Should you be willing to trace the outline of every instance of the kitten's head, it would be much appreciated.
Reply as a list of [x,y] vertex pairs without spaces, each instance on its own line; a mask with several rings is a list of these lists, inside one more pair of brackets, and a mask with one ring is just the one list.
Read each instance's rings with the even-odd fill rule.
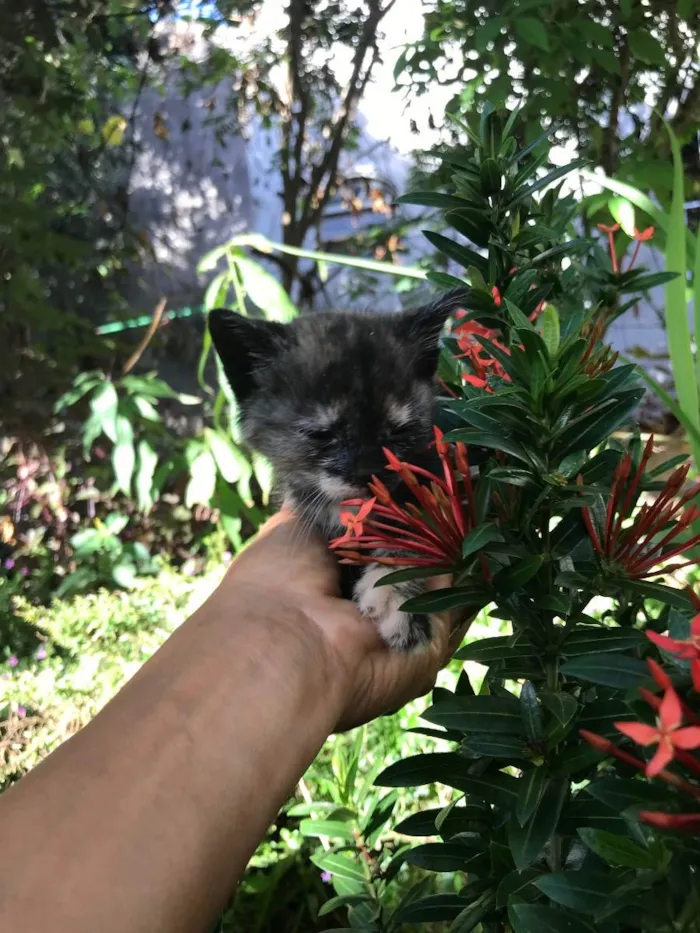
[[209,314],[210,331],[226,375],[239,404],[242,432],[248,443],[271,461],[278,485],[299,504],[336,505],[348,496],[361,494],[372,474],[382,475],[385,462],[382,447],[388,447],[404,459],[425,448],[431,439],[439,335],[448,315],[460,305],[461,294],[450,293],[429,306],[401,313],[318,313],[302,316],[287,325],[247,318],[219,308]]

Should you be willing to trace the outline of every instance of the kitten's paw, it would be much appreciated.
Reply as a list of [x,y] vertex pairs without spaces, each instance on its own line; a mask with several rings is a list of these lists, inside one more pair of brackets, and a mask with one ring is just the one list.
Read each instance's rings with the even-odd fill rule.
[[365,571],[355,587],[354,598],[361,613],[371,619],[377,628],[383,640],[392,650],[409,651],[423,646],[429,642],[431,635],[431,628],[429,616],[421,614],[410,614],[402,611],[398,608],[411,597],[423,591],[421,586],[407,583],[394,586],[376,586],[377,581],[390,572],[385,567],[371,566]]

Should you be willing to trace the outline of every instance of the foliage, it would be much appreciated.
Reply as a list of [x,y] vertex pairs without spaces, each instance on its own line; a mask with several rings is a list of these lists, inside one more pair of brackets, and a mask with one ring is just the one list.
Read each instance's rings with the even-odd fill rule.
[[[441,359],[441,432],[436,436],[445,474],[427,477],[388,454],[388,465],[411,487],[418,502],[399,518],[390,492],[374,483],[374,500],[339,543],[348,559],[358,559],[381,527],[384,547],[393,545],[412,576],[429,576],[451,563],[453,587],[413,598],[405,609],[418,612],[491,604],[490,615],[509,623],[509,634],[469,642],[456,657],[487,667],[479,688],[465,671],[452,690],[437,689],[424,718],[453,751],[423,754],[395,762],[377,780],[387,789],[439,783],[457,791],[444,811],[426,817],[421,834],[439,838],[409,850],[404,860],[436,872],[462,872],[466,885],[458,892],[436,897],[418,889],[409,908],[387,911],[362,925],[365,930],[390,931],[409,919],[452,921],[451,930],[571,931],[697,929],[696,847],[640,820],[639,810],[673,811],[677,806],[674,777],[659,787],[638,780],[635,766],[602,743],[591,748],[580,730],[609,738],[645,713],[637,689],[653,685],[645,659],[660,656],[646,635],[669,628],[675,640],[687,640],[694,596],[670,585],[667,576],[694,542],[687,531],[697,516],[698,487],[684,489],[688,467],[677,467],[663,483],[646,467],[652,449],[633,434],[626,446],[610,437],[629,417],[641,395],[632,366],[620,365],[602,343],[598,308],[560,319],[554,303],[564,290],[560,259],[578,250],[578,242],[552,236],[553,220],[566,211],[554,189],[536,197],[565,171],[538,178],[538,163],[527,162],[514,144],[518,117],[486,108],[477,131],[465,126],[472,146],[449,155],[454,174],[448,190],[436,195],[448,225],[488,251],[486,257],[461,241],[432,233],[431,242],[467,274],[450,280],[464,289],[464,307]],[[679,692],[687,697],[688,661],[675,669]],[[456,553],[447,543],[458,530],[463,543]],[[679,717],[666,718],[662,729],[677,728]],[[602,619],[590,611],[604,597]],[[424,543],[422,559],[412,553],[416,541]],[[448,282],[443,273],[432,273],[433,281]]]
[[[481,105],[515,99],[522,101],[527,129],[536,127],[544,115],[561,142],[568,141],[609,175],[618,174],[645,189],[670,190],[671,176],[665,164],[670,152],[658,115],[672,114],[672,125],[683,142],[693,139],[697,124],[697,101],[700,78],[696,56],[700,12],[692,0],[643,4],[634,0],[616,3],[593,0],[556,0],[550,3],[477,3],[470,0],[432,0],[426,6],[424,35],[400,54],[395,73],[410,95],[424,94],[439,83],[456,89],[448,108],[451,114],[469,114]],[[640,101],[655,107],[659,113],[647,121]],[[687,154],[697,182],[697,163],[690,145]]]

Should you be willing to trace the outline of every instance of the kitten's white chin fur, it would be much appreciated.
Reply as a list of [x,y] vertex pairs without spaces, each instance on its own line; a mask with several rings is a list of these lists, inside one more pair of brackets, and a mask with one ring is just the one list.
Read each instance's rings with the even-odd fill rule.
[[402,650],[414,641],[411,637],[411,618],[409,614],[400,611],[398,607],[406,600],[405,596],[400,595],[393,586],[378,587],[374,586],[381,578],[391,572],[391,568],[378,567],[366,569],[355,586],[354,599],[361,613],[371,619],[377,628],[384,642],[395,650]]
[[318,479],[318,489],[330,500],[334,500],[339,504],[345,499],[355,496],[366,494],[366,490],[361,487],[356,486],[346,482],[338,477],[322,471]]

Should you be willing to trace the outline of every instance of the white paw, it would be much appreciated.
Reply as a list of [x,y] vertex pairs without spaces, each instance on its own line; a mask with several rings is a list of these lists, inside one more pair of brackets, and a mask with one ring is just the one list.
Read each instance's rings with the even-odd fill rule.
[[390,572],[384,566],[369,567],[362,575],[355,586],[354,595],[355,601],[361,613],[372,620],[384,642],[395,651],[406,651],[426,643],[430,637],[430,626],[427,617],[422,615],[413,615],[400,611],[399,607],[413,594],[400,588],[389,585],[385,586],[376,586],[377,581]]

